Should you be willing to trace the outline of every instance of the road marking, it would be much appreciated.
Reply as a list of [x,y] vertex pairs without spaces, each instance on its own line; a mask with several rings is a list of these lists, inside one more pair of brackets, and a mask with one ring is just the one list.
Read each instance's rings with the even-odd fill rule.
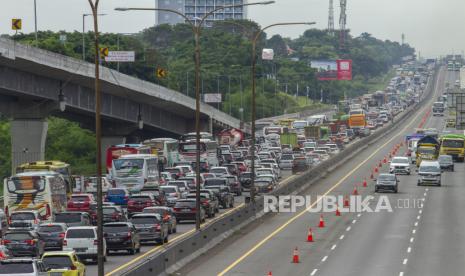
[[406,265],[408,261],[408,260],[406,257],[403,261],[403,265]]
[[418,222],[414,222],[416,223],[413,225],[418,226]]
[[355,218],[352,222],[352,224],[355,224],[357,221]]
[[335,243],[331,248],[331,250],[334,250],[337,246]]
[[315,275],[318,270],[319,269],[314,269],[310,275],[313,276]]
[[422,214],[422,210],[420,208],[419,213],[420,214]]
[[400,272],[399,275],[399,276],[403,276],[404,274],[404,272]]
[[[339,186],[347,179],[364,165],[383,149],[414,124],[414,123],[423,113],[430,105],[425,105],[410,121],[403,129],[402,129],[371,153],[366,159],[362,161],[344,176],[335,184],[325,192],[325,193],[309,206],[302,211],[291,218],[260,241],[233,262],[217,275],[219,276],[223,276],[243,260],[249,256],[253,253],[264,244],[276,235],[293,222],[305,214],[319,202],[323,198],[330,193]],[[433,101],[432,97],[429,102]]]
[[339,239],[341,240],[344,239],[344,235],[341,235]]
[[356,217],[361,217],[362,214],[360,213],[356,215],[358,216]]
[[321,261],[324,262],[327,260],[328,256],[327,255],[323,257]]
[[416,230],[414,228],[412,231],[412,234],[415,234],[416,232]]
[[414,237],[411,237],[410,239],[410,243],[413,243],[414,239]]
[[425,191],[429,191],[429,188],[425,188]]
[[408,253],[412,252],[411,251],[411,247],[408,247],[407,252]]
[[421,216],[419,214],[417,217],[417,220],[420,220],[421,218]]
[[351,226],[348,226],[346,229],[346,231],[350,231],[351,230]]
[[425,198],[427,195],[426,191],[424,194]]
[[[131,265],[145,257],[164,248],[164,246],[160,245],[158,245],[146,252],[124,264],[105,274],[105,276],[109,276]],[[239,208],[243,207],[246,204],[242,203],[241,204],[232,209],[229,210],[223,213],[214,219],[207,222],[201,225],[201,228],[204,228],[205,226],[210,224],[217,220],[234,211]],[[196,231],[195,228],[190,230],[171,239],[167,245],[176,241]]]

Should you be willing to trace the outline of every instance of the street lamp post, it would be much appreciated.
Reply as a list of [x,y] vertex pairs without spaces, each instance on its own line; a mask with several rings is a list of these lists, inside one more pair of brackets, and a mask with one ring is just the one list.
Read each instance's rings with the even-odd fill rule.
[[275,26],[298,25],[312,25],[316,22],[293,22],[291,23],[277,23],[269,25],[263,28],[256,33],[252,41],[252,64],[251,68],[252,88],[252,116],[251,120],[252,136],[251,161],[252,159],[251,174],[251,183],[250,196],[252,203],[255,203],[255,154],[256,138],[255,131],[256,109],[256,102],[255,98],[256,94],[256,80],[255,76],[256,72],[256,45],[258,40],[260,36],[265,30]]
[[[94,14],[88,13],[84,14],[82,14],[82,60],[85,60],[85,17],[93,15]],[[107,14],[97,14],[97,16],[104,16]]]
[[187,23],[191,25],[194,36],[195,47],[194,51],[195,63],[195,79],[196,113],[195,117],[196,139],[196,211],[196,230],[199,230],[201,225],[200,216],[200,165],[200,50],[200,42],[201,28],[206,19],[211,15],[218,11],[230,8],[257,5],[265,5],[274,3],[274,1],[264,1],[262,2],[250,3],[238,5],[231,5],[219,7],[207,13],[202,17],[193,21],[184,14],[175,10],[159,8],[115,8],[115,10],[120,11],[138,10],[145,11],[163,11],[177,14],[184,18]]
[[35,36],[36,46],[38,46],[38,36],[37,19],[37,5],[36,0],[34,0],[34,16],[35,32]]

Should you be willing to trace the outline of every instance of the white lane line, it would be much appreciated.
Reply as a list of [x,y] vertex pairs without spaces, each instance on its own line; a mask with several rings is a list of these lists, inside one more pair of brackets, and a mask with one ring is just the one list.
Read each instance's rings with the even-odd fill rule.
[[416,221],[414,225],[417,226],[418,226],[418,220],[417,223]]
[[408,260],[406,257],[403,261],[403,265],[406,265],[408,261]]
[[420,209],[418,213],[421,214],[422,214],[422,210]]
[[335,243],[331,248],[331,250],[334,250],[335,249],[337,245]]
[[424,194],[425,198],[427,195],[426,191]]
[[411,251],[411,247],[408,247],[407,252],[408,253],[412,252]]
[[359,213],[358,212],[357,217],[361,217],[361,215],[363,214]]
[[416,229],[413,229],[412,232],[412,234],[415,234],[416,233]]
[[421,218],[421,216],[419,214],[417,217],[417,220],[420,220]]
[[346,229],[346,231],[350,231],[351,230],[351,226],[348,226]]
[[328,256],[327,255],[323,257],[321,261],[324,262],[327,260]]
[[410,239],[410,243],[413,243],[414,239],[414,237],[411,237]]
[[399,275],[399,276],[403,276],[404,274],[404,272],[400,272]]
[[429,191],[429,188],[425,188],[425,191]]
[[314,269],[310,275],[311,276],[315,275],[318,270],[319,269]]
[[355,218],[352,222],[352,224],[355,224],[357,220]]
[[339,239],[341,240],[344,239],[344,235],[341,235]]

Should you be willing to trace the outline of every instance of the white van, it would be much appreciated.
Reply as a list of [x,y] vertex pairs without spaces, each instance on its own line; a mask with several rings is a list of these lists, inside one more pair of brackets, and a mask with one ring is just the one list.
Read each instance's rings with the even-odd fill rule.
[[131,192],[140,192],[141,189],[145,187],[159,187],[159,174],[158,159],[156,155],[148,154],[130,154],[128,155],[124,155],[118,159],[113,160],[111,173],[112,181],[114,181],[115,186],[119,188],[126,188]]
[[418,187],[419,185],[428,184],[436,184],[437,186],[441,186],[441,173],[442,173],[440,165],[438,161],[429,161],[425,160],[420,163],[420,165],[418,171]]
[[[98,256],[98,252],[97,248],[98,244],[97,231],[97,226],[76,226],[74,227],[69,227],[66,231],[65,236],[63,242],[63,251],[75,251],[81,260],[90,259],[97,261]],[[106,242],[103,238],[103,247],[104,261],[106,261]]]

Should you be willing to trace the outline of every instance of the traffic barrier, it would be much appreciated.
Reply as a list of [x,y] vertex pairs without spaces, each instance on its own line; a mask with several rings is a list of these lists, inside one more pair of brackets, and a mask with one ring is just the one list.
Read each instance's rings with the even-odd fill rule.
[[359,193],[358,194],[357,186],[354,186],[354,188],[352,194],[353,195],[358,195]]
[[[251,223],[260,217],[264,215],[263,211],[264,203],[262,197],[257,197],[255,204],[248,204],[216,220],[209,224],[200,231],[194,232],[174,242],[166,244],[163,248],[141,258],[130,265],[121,269],[117,272],[108,274],[112,276],[120,275],[139,276],[143,276],[166,275],[175,272],[188,263],[206,252],[241,228]],[[430,79],[421,102],[417,105],[409,108],[398,117],[394,123],[387,125],[384,131],[378,131],[367,137],[352,144],[332,158],[307,171],[283,185],[274,190],[271,194],[276,196],[283,195],[288,195],[292,193],[301,191],[320,180],[323,175],[329,170],[333,170],[357,155],[368,147],[384,137],[391,131],[395,131],[397,127],[411,118],[412,114],[426,103],[423,99],[428,97],[432,91],[432,87],[431,82],[435,79]]]
[[375,167],[374,172],[376,173],[380,172],[379,171],[378,167]]
[[382,161],[380,159],[378,166],[380,169],[382,166]]
[[335,215],[337,216],[341,216],[341,214],[338,206],[337,205]]
[[293,251],[293,257],[292,262],[295,263],[299,263],[300,259],[299,261],[299,254],[298,249],[296,246],[295,249]]
[[318,226],[319,228],[323,228],[325,227],[325,223],[323,217],[323,216],[324,215],[320,214],[319,224]]
[[349,198],[347,195],[344,197],[344,200],[343,207],[350,207],[350,203]]
[[272,271],[269,271],[267,275],[268,276],[272,276]]
[[313,239],[313,235],[312,228],[309,228],[307,235],[307,242],[311,242],[315,241]]
[[363,185],[363,187],[367,187],[367,182],[366,178],[364,178]]

